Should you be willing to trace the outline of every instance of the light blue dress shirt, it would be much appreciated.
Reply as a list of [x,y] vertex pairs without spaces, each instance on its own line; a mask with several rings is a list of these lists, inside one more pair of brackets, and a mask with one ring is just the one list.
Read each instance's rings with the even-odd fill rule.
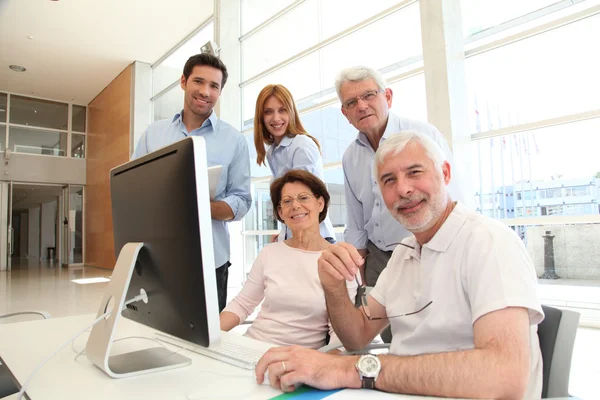
[[[223,201],[231,207],[234,215],[234,220],[241,220],[246,214],[251,206],[250,181],[250,166],[249,153],[246,142],[242,134],[230,125],[218,119],[213,111],[200,128],[188,132],[182,120],[182,113],[178,113],[170,120],[166,119],[155,122],[148,127],[140,139],[131,159],[137,158],[190,136],[196,136],[203,137],[206,143],[208,166],[222,165],[222,173],[216,192],[215,201]],[[215,265],[217,269],[228,261],[230,256],[229,235],[226,221],[212,220],[212,228],[214,247]]]
[[[274,144],[270,146],[267,152],[267,160],[273,176],[271,181],[282,176],[287,172],[293,169],[298,169],[305,170],[312,173],[325,182],[321,154],[315,142],[309,137],[305,135],[297,135],[293,138],[286,136],[283,137],[279,145]],[[328,215],[320,224],[320,233],[323,238],[331,237],[335,240],[335,235],[332,224]],[[293,236],[291,230],[284,224],[278,239],[279,241],[291,238]]]
[[[360,249],[366,249],[368,239],[383,251],[392,251],[401,240],[411,235],[389,212],[384,202],[379,188],[373,174],[375,152],[371,146],[366,135],[360,131],[358,136],[349,146],[345,152],[342,161],[344,175],[347,212],[347,227],[345,231],[345,241]],[[441,148],[452,167],[455,165],[448,145],[442,134],[431,124],[399,117],[390,111],[386,128],[380,144],[389,136],[406,130],[410,130],[429,135]],[[458,175],[456,169],[452,169],[453,173],[452,179],[448,187],[451,198],[455,201],[465,201],[460,185],[461,179]]]

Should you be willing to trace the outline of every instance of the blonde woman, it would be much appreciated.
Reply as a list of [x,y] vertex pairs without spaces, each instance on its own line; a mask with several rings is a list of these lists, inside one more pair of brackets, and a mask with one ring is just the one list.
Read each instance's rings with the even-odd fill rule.
[[[278,84],[269,84],[259,93],[256,104],[254,124],[254,140],[257,153],[257,165],[265,165],[267,160],[272,173],[272,180],[281,177],[287,172],[295,169],[306,170],[324,181],[323,166],[319,143],[315,138],[306,132],[300,120],[293,97],[287,88]],[[319,225],[321,236],[331,243],[335,243],[335,236],[330,219],[326,217]],[[291,238],[293,234],[288,227],[284,226],[279,236],[279,241]]]

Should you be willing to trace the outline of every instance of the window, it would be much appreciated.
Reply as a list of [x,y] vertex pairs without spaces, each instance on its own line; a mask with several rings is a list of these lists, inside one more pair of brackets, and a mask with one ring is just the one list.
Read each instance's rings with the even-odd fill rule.
[[17,153],[22,153],[57,156],[66,156],[67,144],[67,132],[48,131],[36,129],[16,127],[9,127],[9,141],[8,148]]
[[600,108],[600,81],[597,77],[597,72],[600,68],[600,57],[585,45],[590,37],[600,37],[600,14],[582,20],[467,59],[466,64],[470,109],[469,113],[472,132],[486,131]]
[[6,122],[7,118],[7,94],[3,93],[0,93],[0,123]]
[[[579,182],[584,181],[591,182],[598,167],[596,149],[600,147],[600,139],[596,133],[600,128],[600,118],[567,124],[554,126],[527,132],[475,141],[473,148],[473,176],[474,188],[477,193],[501,192],[514,194],[515,201],[519,206],[533,209],[537,207],[537,202],[543,202],[544,207],[563,202],[563,187],[570,187]],[[577,186],[571,192],[579,196],[589,193],[589,187]],[[572,143],[586,143],[586,146],[564,146],[564,139],[567,135]],[[481,203],[486,201],[475,196],[476,206],[483,210]],[[514,208],[511,199],[507,197],[507,209]],[[548,211],[547,215],[555,215],[555,211]],[[522,216],[534,215],[525,212]]]
[[177,85],[164,93],[153,101],[153,110],[154,108],[153,117],[154,121],[165,119],[171,119],[175,114],[180,112],[183,108],[183,101],[184,93],[180,86]]
[[75,158],[85,158],[85,135],[84,135],[73,133],[72,135],[71,152],[71,156]]
[[13,95],[10,100],[10,123],[19,125],[40,127],[66,131],[68,120],[68,104]]
[[493,0],[489,1],[473,0],[461,0],[461,6],[464,36],[468,36],[474,34],[529,13],[558,2],[558,0],[531,0],[527,1],[513,0],[505,0],[501,1]]
[[78,132],[86,132],[86,107],[84,106],[73,105],[72,110],[72,130]]
[[190,56],[200,53],[200,47],[210,40],[214,40],[214,26],[212,21],[203,27],[185,43],[184,43],[165,59],[158,64],[152,66],[152,73],[153,97],[181,78],[184,65]]
[[241,33],[245,34],[253,29],[294,2],[294,0],[241,0],[241,12],[242,16],[241,21]]

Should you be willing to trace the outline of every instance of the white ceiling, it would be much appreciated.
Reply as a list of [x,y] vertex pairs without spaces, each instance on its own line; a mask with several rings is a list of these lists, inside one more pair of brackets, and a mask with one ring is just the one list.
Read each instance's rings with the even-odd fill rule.
[[[213,13],[214,0],[0,0],[0,90],[86,105],[97,95],[128,65],[134,61],[153,63],[195,29]],[[23,73],[14,72],[7,67],[12,64],[22,65],[28,69]]]
[[13,211],[20,211],[38,207],[42,204],[57,201],[57,198],[62,194],[62,187],[58,186],[42,185],[37,185],[15,184],[13,188],[12,196],[13,200]]

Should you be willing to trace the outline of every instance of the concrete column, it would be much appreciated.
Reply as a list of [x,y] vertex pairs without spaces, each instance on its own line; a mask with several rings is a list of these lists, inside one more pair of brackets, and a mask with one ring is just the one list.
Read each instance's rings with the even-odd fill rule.
[[422,41],[428,117],[429,122],[436,126],[445,137],[454,155],[455,161],[455,172],[462,177],[460,182],[466,198],[470,203],[473,191],[471,181],[471,149],[468,119],[468,103],[461,15],[460,0],[420,0]]
[[[215,107],[215,111],[220,118],[240,130],[242,125],[241,90],[239,86],[241,79],[241,46],[239,40],[241,29],[241,21],[240,17],[241,7],[239,0],[215,0],[215,41],[220,48],[219,56],[228,69],[228,80],[221,94],[221,99]],[[232,265],[229,271],[228,286],[234,288],[241,287],[245,279],[244,274],[244,249],[242,232],[243,226],[242,221],[228,223],[230,235],[230,246],[231,252],[230,261]]]
[[130,155],[132,154],[140,138],[145,130],[152,121],[152,101],[150,100],[152,96],[152,72],[150,64],[136,61],[132,65],[131,94],[131,115],[130,119],[131,123],[130,136]]

